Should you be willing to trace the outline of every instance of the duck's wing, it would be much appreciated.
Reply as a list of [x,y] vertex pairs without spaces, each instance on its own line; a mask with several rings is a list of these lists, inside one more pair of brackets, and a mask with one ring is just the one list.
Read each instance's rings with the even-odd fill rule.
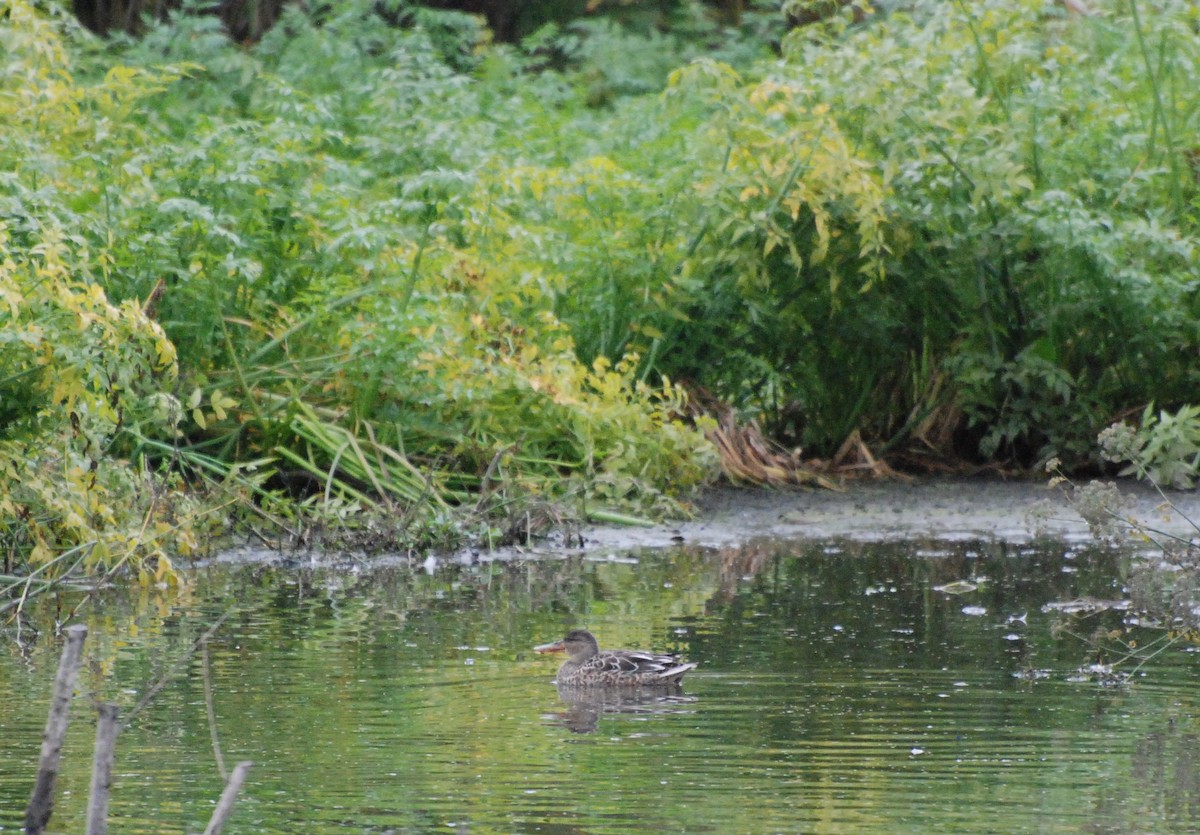
[[633,675],[649,677],[657,677],[665,681],[676,679],[695,667],[696,663],[681,663],[679,658],[673,655],[657,654],[631,650],[603,651],[593,658],[593,662],[599,664],[604,671],[619,675]]

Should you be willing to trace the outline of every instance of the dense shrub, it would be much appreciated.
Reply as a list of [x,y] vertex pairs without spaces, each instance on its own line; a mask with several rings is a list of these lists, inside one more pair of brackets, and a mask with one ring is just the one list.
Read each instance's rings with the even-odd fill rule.
[[[713,392],[790,444],[827,456],[855,433],[881,449],[1026,462],[1057,455],[1071,465],[1089,462],[1096,430],[1155,401],[1171,411],[1194,399],[1197,383],[1196,215],[1197,13],[1192,4],[1097,3],[1096,15],[1072,18],[1041,2],[953,4],[920,0],[888,14],[850,8],[788,34],[771,61],[761,15],[740,29],[717,30],[700,15],[666,33],[597,23],[542,30],[522,46],[492,44],[476,19],[426,13],[393,27],[376,4],[347,0],[309,11],[294,6],[253,48],[232,44],[214,19],[192,16],[100,43],[67,18],[6,0],[0,90],[0,220],[3,230],[2,438],[10,496],[3,508],[8,539],[46,559],[86,540],[88,527],[121,532],[170,506],[161,474],[260,470],[248,488],[266,513],[279,507],[271,488],[297,467],[320,488],[306,507],[334,506],[341,522],[366,509],[424,508],[441,520],[448,507],[491,508],[520,496],[661,509],[712,475],[712,454],[698,428],[683,423],[685,384]],[[86,489],[90,472],[125,516],[53,505],[59,482]]]
[[[1196,130],[1198,91],[1186,80],[1197,60],[1196,7],[1185,3],[1162,4],[1152,16],[1138,17],[1139,4],[1102,4],[1093,17],[1075,18],[1039,2],[969,4],[915,3],[875,25],[794,32],[772,77],[795,94],[798,108],[827,108],[859,165],[868,166],[885,188],[886,277],[859,299],[838,298],[812,270],[789,272],[826,317],[809,316],[818,348],[805,367],[823,369],[808,383],[794,377],[793,398],[811,414],[810,427],[837,426],[819,406],[844,414],[865,402],[856,423],[879,439],[892,437],[937,400],[963,412],[983,458],[1014,456],[1023,462],[1058,454],[1076,465],[1092,455],[1094,434],[1114,416],[1156,397],[1175,403],[1195,396],[1198,371],[1187,355],[1197,346],[1195,221],[1196,177],[1187,168],[1187,134]],[[871,261],[869,250],[856,260],[850,248],[841,272]],[[850,394],[832,401],[821,392],[849,385]],[[838,442],[837,434],[812,437],[822,446]]]
[[1093,17],[1071,17],[1042,3],[917,4],[855,26],[842,16],[792,32],[780,62],[740,68],[704,61],[679,71],[663,99],[622,102],[604,129],[603,157],[495,172],[480,198],[489,211],[471,234],[524,242],[522,253],[561,277],[557,307],[586,356],[634,345],[652,370],[703,383],[814,453],[830,453],[855,429],[888,449],[905,444],[976,457],[1029,463],[1058,454],[1073,466],[1095,460],[1092,438],[1108,421],[1151,400],[1184,403],[1196,391],[1196,178],[1190,149],[1200,107],[1190,76],[1197,59],[1196,9],[1187,3],[1166,3],[1144,18],[1137,4],[1103,4]]

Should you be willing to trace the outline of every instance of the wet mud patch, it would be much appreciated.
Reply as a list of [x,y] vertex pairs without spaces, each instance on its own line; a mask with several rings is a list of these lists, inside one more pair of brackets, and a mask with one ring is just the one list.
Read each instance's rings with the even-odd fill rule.
[[[760,538],[799,540],[842,538],[864,541],[921,538],[960,540],[985,539],[1022,542],[1045,536],[1081,542],[1092,538],[1087,524],[1060,488],[1049,488],[1045,481],[1005,481],[993,479],[941,478],[924,480],[850,483],[843,491],[789,489],[715,488],[697,500],[694,520],[645,528],[592,527],[584,533],[588,546],[617,549],[684,544],[726,548]],[[1121,517],[1150,528],[1185,535],[1196,532],[1187,520],[1200,520],[1200,496],[1195,492],[1168,491],[1165,496],[1176,509],[1169,508],[1160,494],[1146,485],[1119,483]]]
[[[559,558],[582,554],[588,559],[619,560],[629,550],[680,546],[728,548],[765,540],[784,542],[840,539],[865,542],[923,539],[950,541],[988,540],[1019,543],[1045,538],[1081,543],[1094,539],[1087,524],[1062,488],[1049,488],[1045,481],[1007,481],[983,478],[938,478],[934,479],[851,482],[841,489],[713,487],[694,500],[694,517],[647,526],[593,525],[534,540],[533,545],[490,548],[474,546],[452,554],[422,554],[313,548],[275,549],[250,545],[223,550],[210,561],[219,564],[268,564],[301,568],[422,566],[429,572],[444,564]],[[1124,526],[1138,525],[1188,538],[1198,533],[1188,520],[1200,520],[1200,493],[1169,490],[1165,498],[1147,485],[1125,482],[1117,484]]]

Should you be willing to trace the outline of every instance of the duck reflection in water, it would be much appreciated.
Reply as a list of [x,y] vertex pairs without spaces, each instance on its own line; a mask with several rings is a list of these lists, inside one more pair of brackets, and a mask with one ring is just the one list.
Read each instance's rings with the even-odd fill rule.
[[560,698],[569,709],[556,717],[574,732],[587,733],[595,730],[602,714],[648,714],[680,712],[681,706],[696,701],[683,695],[680,682],[685,674],[696,667],[695,663],[682,662],[677,655],[650,653],[633,650],[600,650],[595,637],[588,631],[579,629],[570,631],[562,640],[534,647],[538,653],[566,652],[569,658],[560,666],[556,680]]
[[622,715],[634,718],[690,713],[697,697],[685,696],[680,685],[614,688],[587,686],[583,687],[559,684],[557,688],[559,697],[566,710],[547,714],[543,718],[554,720],[575,733],[591,733],[597,730],[602,715]]

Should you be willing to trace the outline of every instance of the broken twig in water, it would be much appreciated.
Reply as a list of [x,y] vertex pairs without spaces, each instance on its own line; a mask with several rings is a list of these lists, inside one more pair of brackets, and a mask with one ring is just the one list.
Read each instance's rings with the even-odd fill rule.
[[32,797],[26,811],[25,824],[25,835],[40,835],[44,830],[52,814],[54,802],[54,788],[58,772],[61,750],[68,724],[70,704],[82,656],[82,647],[87,634],[87,626],[74,624],[65,630],[66,638],[54,687],[51,706],[43,739],[38,774]]
[[249,769],[253,765],[252,761],[242,761],[236,765],[228,781],[210,821],[203,835],[218,835],[231,813],[239,791]]
[[115,743],[119,728],[119,709],[117,705],[109,703],[100,703],[98,707],[98,720],[86,826],[86,835],[106,835],[109,798],[112,782],[112,773],[115,756]]
[[213,702],[213,698],[208,650],[208,645],[206,641],[202,646],[201,650],[205,703],[208,720],[211,742],[220,777],[224,781],[228,779],[228,775],[225,765],[220,745]]
[[170,666],[160,678],[150,686],[140,701],[128,712],[123,723],[122,727],[127,727],[134,716],[142,710],[147,705],[178,671],[212,636],[229,617],[236,611],[236,607],[231,607],[220,616],[193,644],[189,652]]

